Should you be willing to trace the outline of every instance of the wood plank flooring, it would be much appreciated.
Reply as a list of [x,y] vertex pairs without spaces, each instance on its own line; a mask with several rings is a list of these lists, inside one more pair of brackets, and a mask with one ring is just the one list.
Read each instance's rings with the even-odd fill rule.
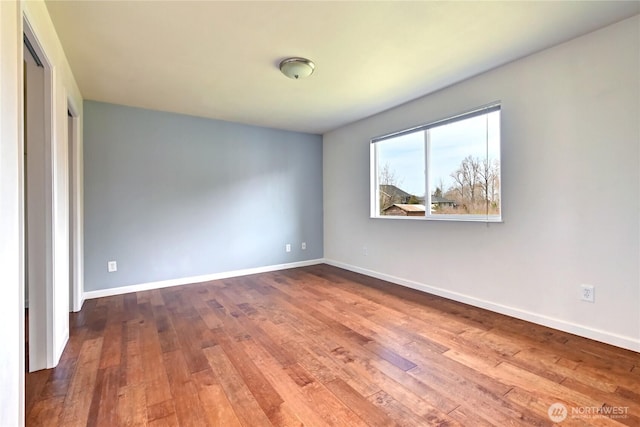
[[58,367],[26,375],[26,403],[27,425],[66,426],[369,426],[488,426],[553,425],[547,410],[555,402],[565,405],[567,418],[560,425],[617,425],[640,426],[640,354],[631,352],[324,265],[315,266],[85,301],[82,311],[71,315],[71,337]]

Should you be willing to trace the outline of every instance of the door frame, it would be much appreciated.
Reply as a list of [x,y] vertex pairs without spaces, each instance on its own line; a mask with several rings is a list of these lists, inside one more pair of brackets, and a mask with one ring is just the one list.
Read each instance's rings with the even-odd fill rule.
[[71,98],[66,96],[69,116],[67,120],[67,135],[69,158],[69,238],[70,252],[69,256],[70,272],[69,280],[70,284],[70,311],[75,312],[80,311],[84,302],[83,287],[84,268],[83,259],[83,156],[82,145],[80,141],[81,125],[79,110]]

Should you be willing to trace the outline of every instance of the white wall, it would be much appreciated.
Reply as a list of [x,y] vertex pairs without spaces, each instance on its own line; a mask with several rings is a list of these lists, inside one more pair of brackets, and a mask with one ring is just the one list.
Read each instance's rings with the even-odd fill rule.
[[65,343],[68,331],[68,237],[67,144],[66,132],[67,98],[71,99],[81,116],[82,99],[44,3],[40,1],[18,2],[0,0],[0,193],[2,200],[0,204],[0,319],[0,340],[2,347],[0,354],[0,426],[14,426],[24,424],[24,302],[22,194],[23,190],[22,91],[22,29],[23,12],[27,17],[53,68],[53,107],[50,121],[53,131],[52,169],[53,173],[53,236],[54,260],[53,271],[54,335],[54,347],[59,356]]
[[2,346],[0,353],[0,426],[16,426],[22,424],[24,417],[24,349],[24,331],[23,322],[24,292],[21,259],[20,229],[21,225],[21,198],[20,194],[22,149],[21,142],[21,98],[22,78],[21,73],[22,51],[21,20],[19,3],[1,1],[0,6],[0,199],[0,271],[0,342]]
[[[325,257],[335,264],[462,301],[635,350],[640,350],[640,226],[640,129],[639,40],[640,17],[635,17],[509,64],[414,101],[324,135],[324,203]],[[454,115],[496,100],[502,100],[502,189],[504,223],[494,224],[369,219],[369,138]],[[596,285],[596,304],[579,301],[580,283]]]

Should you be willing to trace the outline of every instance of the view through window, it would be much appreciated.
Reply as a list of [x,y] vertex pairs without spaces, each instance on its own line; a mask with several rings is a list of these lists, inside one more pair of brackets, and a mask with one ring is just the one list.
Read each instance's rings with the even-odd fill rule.
[[501,221],[500,128],[500,104],[493,104],[468,113],[372,140],[372,217],[420,217],[428,219],[448,219],[486,221]]

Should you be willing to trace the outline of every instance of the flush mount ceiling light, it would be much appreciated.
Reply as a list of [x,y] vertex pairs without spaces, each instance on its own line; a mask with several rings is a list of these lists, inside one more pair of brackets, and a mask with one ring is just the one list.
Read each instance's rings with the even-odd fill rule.
[[281,61],[279,67],[282,73],[286,76],[292,79],[299,79],[304,78],[310,76],[313,72],[315,68],[315,64],[311,61],[307,59],[303,58],[295,57],[291,57],[293,58],[288,58]]

